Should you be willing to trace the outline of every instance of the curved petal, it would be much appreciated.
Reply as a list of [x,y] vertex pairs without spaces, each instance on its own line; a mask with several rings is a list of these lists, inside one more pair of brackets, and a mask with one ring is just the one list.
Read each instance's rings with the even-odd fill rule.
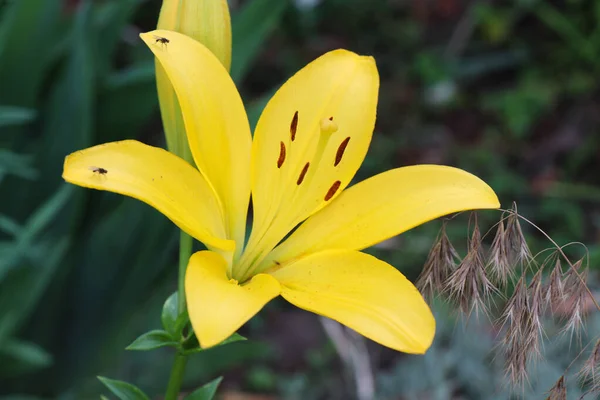
[[235,245],[234,241],[226,240],[225,230],[222,213],[214,194],[201,174],[188,163],[167,151],[132,140],[127,140],[99,145],[70,154],[65,159],[63,177],[66,181],[80,186],[123,194],[138,199],[152,206],[171,220],[181,229],[210,247],[232,251]]
[[417,165],[390,170],[363,181],[344,191],[334,202],[310,218],[295,231],[291,236],[271,253],[265,263],[274,260],[283,261],[328,248],[336,248],[358,250],[366,248],[438,217],[459,211],[477,209],[492,209],[500,206],[497,196],[487,184],[477,177],[461,169],[436,165]]
[[333,319],[349,327],[367,337],[383,345],[399,351],[422,354],[428,349],[432,342],[435,332],[435,321],[429,308],[414,285],[392,266],[372,256],[357,251],[331,250],[309,255],[281,268],[271,274],[281,283],[281,295],[292,304],[307,310]]
[[[375,122],[379,82],[378,72],[373,58],[360,56],[346,50],[337,50],[325,54],[302,69],[281,87],[267,105],[257,125],[252,148],[252,190],[254,214],[254,223],[248,248],[259,242],[265,248],[256,251],[269,251],[278,242],[297,224],[330,202],[347,186],[364,159],[370,142]],[[247,251],[249,259],[255,260],[257,255]],[[269,237],[263,237],[266,231]]]
[[200,344],[204,348],[214,346],[225,340],[260,310],[269,301],[280,294],[280,286],[274,278],[265,274],[260,274],[252,278],[250,282],[242,286],[227,277],[227,263],[221,255],[208,251],[200,251],[191,256],[187,269],[185,279],[186,298],[190,320]]
[[[168,76],[178,97],[192,155],[197,166],[216,192],[225,212],[225,216],[228,238],[234,239],[237,243],[236,252],[241,252],[244,243],[246,220],[250,195],[250,165],[251,137],[249,125],[240,95],[226,70],[217,58],[203,45],[184,35],[171,31],[158,30],[140,35],[158,59]],[[157,38],[167,38],[168,43],[157,42]]]

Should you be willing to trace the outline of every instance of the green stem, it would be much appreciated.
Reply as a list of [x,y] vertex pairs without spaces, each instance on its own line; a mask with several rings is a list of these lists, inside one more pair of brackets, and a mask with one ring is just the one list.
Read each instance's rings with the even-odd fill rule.
[[[193,238],[181,230],[180,237],[179,266],[178,285],[178,312],[181,314],[186,311],[185,290],[185,275],[187,266],[192,252]],[[177,351],[175,357],[165,395],[165,400],[177,400],[180,390],[184,375],[185,368],[187,361],[187,356]]]
[[180,237],[179,266],[178,285],[178,310],[179,314],[183,313],[186,309],[185,292],[185,275],[188,262],[192,252],[193,238],[181,230]]
[[177,353],[175,357],[170,376],[167,388],[165,395],[164,400],[177,400],[182,382],[183,380],[185,367],[187,362],[187,356]]

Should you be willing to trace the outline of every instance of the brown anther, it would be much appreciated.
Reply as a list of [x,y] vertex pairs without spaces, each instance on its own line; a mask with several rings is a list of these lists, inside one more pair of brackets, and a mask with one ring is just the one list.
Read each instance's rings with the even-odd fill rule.
[[299,176],[297,181],[297,185],[300,185],[303,181],[310,165],[310,162],[307,162],[304,166]]
[[291,141],[293,141],[295,140],[298,124],[298,111],[296,111],[293,117],[290,127]]
[[335,159],[334,166],[337,166],[341,161],[347,146],[350,140],[350,137],[347,137],[347,138],[343,140],[337,150]]
[[341,181],[337,180],[339,181],[335,181],[328,191],[324,199],[326,201],[330,200],[335,194],[339,188],[341,184]]
[[285,145],[283,141],[281,141],[280,144],[280,152],[279,157],[277,163],[277,167],[280,168],[283,164],[285,160],[286,156],[286,149]]

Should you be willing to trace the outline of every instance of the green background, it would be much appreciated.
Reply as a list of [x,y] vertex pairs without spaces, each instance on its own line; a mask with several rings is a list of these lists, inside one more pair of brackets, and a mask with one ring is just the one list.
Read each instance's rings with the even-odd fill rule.
[[[178,233],[172,224],[156,211],[132,199],[70,186],[60,179],[65,154],[107,141],[135,138],[151,145],[164,146],[154,80],[154,61],[137,34],[155,28],[160,2],[156,0],[0,0],[0,399],[88,399],[108,392],[94,376],[101,375],[133,382],[155,398],[164,390],[173,354],[166,349],[141,354],[122,350],[139,334],[159,326],[162,301],[176,289]],[[240,88],[253,126],[270,94],[290,75],[327,50],[340,47],[375,56],[381,77],[377,128],[366,160],[357,177],[361,179],[394,167],[422,163],[452,164],[479,175],[495,189],[506,209],[516,200],[520,213],[539,225],[560,244],[581,240],[589,248],[593,290],[600,253],[600,150],[600,2],[577,0],[560,1],[520,0],[497,2],[458,0],[331,0],[317,1],[250,0],[231,2],[233,29],[232,76]],[[344,399],[356,396],[351,373],[347,371],[316,317],[275,300],[240,332],[251,339],[195,355],[187,368],[186,390],[224,374],[221,392],[259,393],[293,399]],[[439,327],[436,342],[426,357],[406,356],[367,342],[378,398],[508,399],[501,363],[492,351],[498,327],[483,318],[467,325],[455,320],[452,307],[434,305]],[[415,280],[441,223],[432,222],[370,250]],[[539,363],[527,388],[539,399],[561,374],[577,352],[567,338],[546,344],[547,359]],[[466,248],[467,215],[453,220],[447,228],[457,248]],[[551,245],[527,225],[524,229],[534,253]],[[484,233],[501,215],[490,210],[479,215]],[[588,334],[600,331],[598,320],[590,315]],[[573,250],[573,257],[582,257],[582,247]],[[579,393],[572,379],[570,396]]]

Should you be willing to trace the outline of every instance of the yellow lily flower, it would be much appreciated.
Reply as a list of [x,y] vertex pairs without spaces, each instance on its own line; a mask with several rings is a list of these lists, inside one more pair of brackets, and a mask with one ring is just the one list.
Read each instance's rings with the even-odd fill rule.
[[[374,59],[343,50],[330,51],[298,72],[276,92],[261,116],[252,139],[241,97],[224,67],[202,44],[176,32],[156,31],[141,35],[165,70],[177,94],[196,168],[169,152],[134,141],[107,143],[71,154],[66,158],[63,179],[81,186],[121,193],[147,202],[209,248],[191,255],[184,282],[190,320],[202,348],[214,346],[232,334],[272,299],[279,295],[298,307],[332,318],[385,346],[408,353],[425,353],[435,334],[435,319],[420,293],[397,269],[361,250],[435,218],[457,211],[500,207],[496,194],[484,181],[462,170],[446,166],[420,165],[389,170],[345,189],[364,160],[375,124],[379,79]],[[253,207],[252,232],[245,244],[245,228],[250,195]],[[168,46],[155,43],[155,36],[168,38]],[[89,169],[91,165],[105,170],[102,176]]]

